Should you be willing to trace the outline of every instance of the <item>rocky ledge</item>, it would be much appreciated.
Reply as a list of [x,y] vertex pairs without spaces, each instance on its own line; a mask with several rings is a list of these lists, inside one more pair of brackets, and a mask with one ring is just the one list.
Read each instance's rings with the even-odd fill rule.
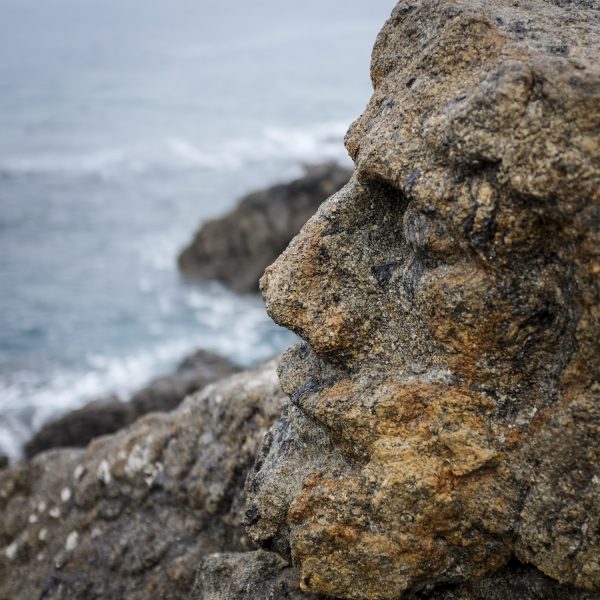
[[[112,433],[132,423],[137,419],[151,412],[161,412],[173,410],[190,394],[201,389],[207,385],[239,370],[228,359],[204,350],[199,350],[183,360],[172,374],[157,378],[132,395],[128,401],[123,401],[114,396],[93,400],[81,408],[70,412],[44,425],[24,447],[25,457],[30,458],[43,451],[54,448],[75,447],[84,447],[96,437]],[[0,468],[2,463],[0,456]]]
[[[264,435],[280,412],[283,399],[272,362],[258,369],[236,375],[189,397],[175,412],[149,415],[116,434],[96,439],[86,450],[56,450],[40,454],[30,462],[0,471],[0,599],[140,599],[156,598],[178,600],[189,596],[200,561],[214,552],[239,552],[253,548],[241,524],[245,512],[243,483]],[[290,569],[281,561],[276,572],[282,578]]]
[[236,209],[224,217],[206,223],[199,229],[190,245],[179,255],[179,268],[186,279],[218,280],[240,293],[255,293],[259,291],[258,282],[266,267],[272,263],[326,198],[340,189],[349,180],[352,171],[333,164],[325,164],[306,168],[305,176],[286,184],[281,184],[252,193],[242,199]]

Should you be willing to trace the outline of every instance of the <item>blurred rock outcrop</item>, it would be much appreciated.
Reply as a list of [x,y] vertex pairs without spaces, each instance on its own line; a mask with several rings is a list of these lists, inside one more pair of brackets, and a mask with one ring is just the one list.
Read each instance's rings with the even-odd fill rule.
[[182,361],[173,374],[157,378],[134,394],[129,401],[124,402],[115,396],[94,400],[82,407],[45,424],[24,447],[25,456],[29,458],[45,450],[53,448],[85,447],[93,438],[115,432],[132,423],[140,417],[151,412],[170,411],[179,405],[187,395],[201,389],[208,384],[235,372],[239,369],[226,358],[207,351],[199,350]]
[[249,293],[258,292],[258,282],[266,267],[272,263],[326,198],[340,189],[349,179],[352,172],[335,164],[326,164],[307,168],[305,175],[297,180],[252,193],[242,199],[236,209],[222,218],[207,222],[200,228],[191,244],[179,256],[179,266],[182,273],[188,279],[219,280],[236,292]]
[[176,599],[187,598],[193,585],[195,572],[204,556],[216,552],[238,552],[252,548],[241,524],[244,512],[243,483],[265,433],[279,413],[283,399],[272,362],[263,367],[232,376],[193,395],[171,414],[157,413],[145,417],[116,434],[94,440],[86,450],[58,450],[40,454],[31,461],[0,471],[0,599],[21,599]]
[[[494,598],[515,598],[509,582],[515,558],[536,568],[520,573],[521,584],[561,598],[600,597],[600,7],[591,1],[421,0],[399,3],[377,39],[372,60],[374,94],[364,114],[352,126],[345,141],[357,167],[349,185],[325,202],[260,282],[270,315],[306,340],[288,352],[279,368],[283,389],[291,398],[290,410],[270,434],[249,483],[248,530],[255,541],[280,553],[300,568],[302,590],[352,599],[395,599],[426,590],[435,597],[484,597],[476,581],[488,582]],[[449,586],[461,590],[458,596],[442,591]]]

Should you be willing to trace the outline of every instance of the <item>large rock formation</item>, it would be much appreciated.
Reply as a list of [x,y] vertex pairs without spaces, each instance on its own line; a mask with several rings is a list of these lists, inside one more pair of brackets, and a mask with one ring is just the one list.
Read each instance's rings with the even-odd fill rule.
[[598,598],[600,590],[600,259],[600,7],[592,0],[416,0],[399,2],[377,40],[371,65],[374,94],[364,114],[352,126],[345,141],[357,167],[351,182],[324,204],[261,280],[269,314],[306,340],[288,352],[280,367],[281,382],[293,405],[271,433],[249,482],[248,531],[253,539],[291,559],[300,569],[303,590],[342,598],[394,599],[420,593],[436,598]]
[[187,599],[201,558],[215,552],[238,552],[252,548],[241,524],[244,512],[243,482],[265,433],[279,414],[283,397],[276,378],[274,362],[263,367],[237,375],[209,387],[189,398],[174,413],[149,415],[115,435],[98,438],[85,450],[50,451],[36,456],[33,461],[0,471],[0,598],[8,600],[51,599]]
[[29,458],[45,450],[53,448],[76,447],[84,447],[95,437],[115,432],[148,413],[170,411],[179,405],[187,395],[201,389],[208,384],[240,370],[226,358],[204,350],[199,350],[182,361],[173,374],[156,378],[133,395],[126,403],[115,396],[94,400],[82,407],[45,424],[24,447],[24,455]]
[[258,293],[258,282],[266,267],[272,263],[326,198],[337,191],[348,181],[352,172],[333,163],[308,168],[304,176],[290,183],[277,185],[248,195],[242,199],[236,209],[222,218],[207,222],[200,228],[191,244],[179,256],[179,267],[184,276],[190,279],[209,279],[221,281],[237,292]]

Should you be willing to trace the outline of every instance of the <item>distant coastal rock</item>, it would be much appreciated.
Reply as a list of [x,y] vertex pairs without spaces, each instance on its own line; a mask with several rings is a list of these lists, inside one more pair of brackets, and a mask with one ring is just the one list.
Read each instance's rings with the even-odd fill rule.
[[183,360],[173,374],[157,378],[133,395],[129,401],[124,402],[115,396],[95,400],[76,410],[68,413],[42,427],[25,446],[24,455],[29,458],[45,450],[63,447],[85,447],[93,438],[114,432],[132,423],[140,417],[150,412],[169,411],[177,407],[186,396],[202,388],[207,384],[222,378],[239,370],[228,359],[207,351],[200,350]]
[[181,272],[186,279],[218,280],[237,292],[244,293],[258,292],[258,281],[267,266],[273,262],[325,199],[340,189],[351,177],[352,171],[332,163],[307,168],[304,176],[289,183],[276,185],[244,196],[234,211],[223,217],[203,224],[188,247],[183,250],[178,261]]

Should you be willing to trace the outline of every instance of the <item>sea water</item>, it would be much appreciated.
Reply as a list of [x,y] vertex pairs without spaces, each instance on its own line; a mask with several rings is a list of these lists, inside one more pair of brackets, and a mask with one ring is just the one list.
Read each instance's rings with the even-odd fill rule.
[[201,222],[228,212],[243,193],[300,175],[303,165],[328,160],[348,161],[342,140],[349,123],[360,114],[370,95],[369,56],[375,37],[393,6],[394,0],[29,0],[0,0],[0,453],[17,456],[21,445],[42,422],[103,394],[115,392],[124,397],[151,377],[166,372],[195,347],[216,351],[243,365],[251,365],[283,350],[293,338],[269,320],[258,296],[236,296],[216,284],[189,286],[181,282],[176,269],[175,256]]

